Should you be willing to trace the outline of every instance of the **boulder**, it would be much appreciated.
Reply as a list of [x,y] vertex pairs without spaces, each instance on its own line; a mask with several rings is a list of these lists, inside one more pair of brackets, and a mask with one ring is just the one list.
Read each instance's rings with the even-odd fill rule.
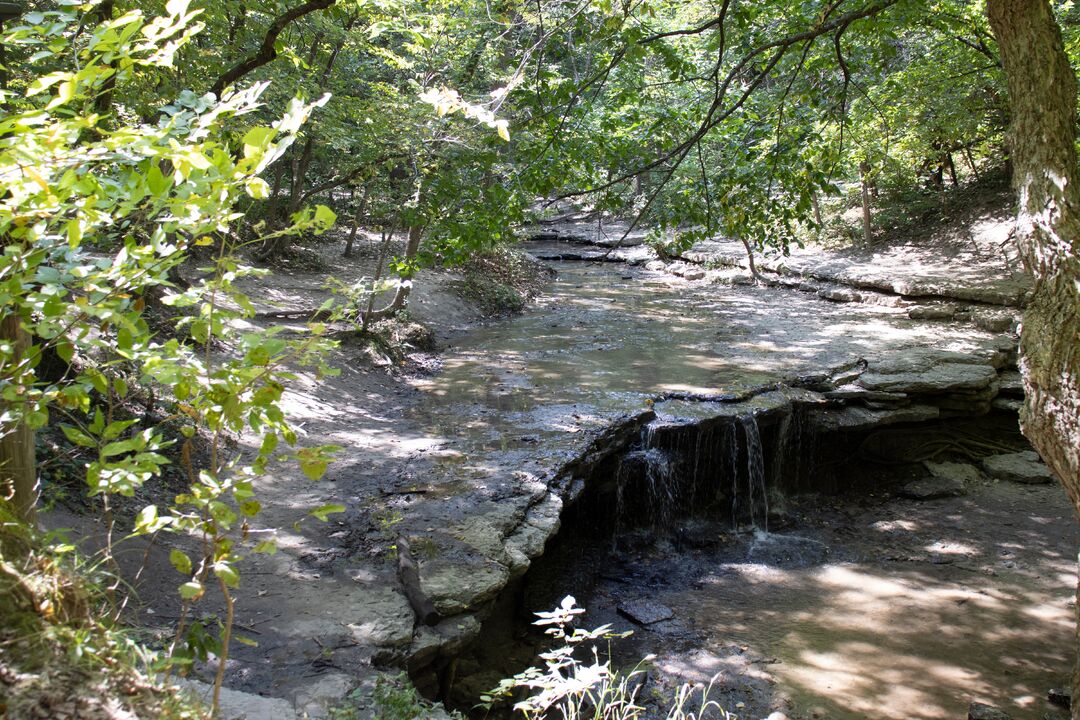
[[897,423],[922,422],[937,419],[940,415],[939,408],[927,405],[911,405],[906,407],[887,409],[874,409],[852,406],[837,410],[826,410],[815,413],[813,417],[821,430],[828,431],[860,431]]
[[927,500],[963,496],[966,492],[963,484],[952,480],[940,478],[928,478],[906,484],[897,490],[897,496],[915,500]]
[[1011,720],[1011,717],[1006,713],[992,706],[983,703],[975,702],[971,702],[969,706],[968,715],[968,720]]
[[923,462],[924,467],[929,471],[934,478],[951,480],[964,485],[982,480],[982,475],[977,467],[969,463],[928,461]]
[[423,564],[420,571],[420,582],[423,592],[432,600],[438,613],[444,617],[450,617],[470,610],[491,599],[506,585],[510,575],[508,568],[492,560],[464,561],[444,560],[440,558]]
[[999,372],[999,391],[1001,395],[1012,398],[1023,398],[1025,393],[1021,375],[1018,371],[1012,370]]
[[1047,699],[1053,704],[1066,709],[1071,709],[1071,691],[1066,688],[1051,688],[1047,694]]
[[909,483],[900,488],[897,493],[902,497],[918,500],[927,500],[963,496],[966,492],[966,484],[980,480],[981,476],[977,468],[965,463],[940,462],[926,461],[922,464],[930,473],[930,477]]
[[333,709],[341,705],[343,701],[356,685],[356,681],[352,676],[342,673],[329,673],[310,679],[296,695],[295,704],[298,714],[306,720],[314,720],[333,717]]
[[901,406],[910,404],[910,399],[904,394],[869,390],[853,383],[849,383],[823,393],[824,397],[830,400],[874,402],[882,406],[886,405]]
[[404,595],[389,587],[365,586],[363,599],[356,608],[354,616],[342,618],[355,641],[362,644],[369,644],[385,647],[396,647],[408,644],[412,640],[415,617],[413,609]]
[[977,327],[988,332],[995,333],[1003,333],[1013,331],[1017,323],[1015,318],[1011,314],[997,313],[992,312],[990,313],[978,313],[974,315],[974,322]]
[[991,401],[991,405],[992,409],[1015,413],[1019,413],[1022,408],[1023,401],[1019,399],[1003,397],[997,397]]
[[982,467],[987,474],[996,479],[1010,481],[1025,484],[1045,484],[1053,482],[1054,478],[1049,469],[1040,459],[1037,453],[1033,451],[1024,451],[1016,453],[993,455],[982,459]]
[[857,302],[861,300],[861,295],[857,292],[848,288],[837,288],[824,288],[818,291],[817,295],[823,299],[840,303],[846,303]]

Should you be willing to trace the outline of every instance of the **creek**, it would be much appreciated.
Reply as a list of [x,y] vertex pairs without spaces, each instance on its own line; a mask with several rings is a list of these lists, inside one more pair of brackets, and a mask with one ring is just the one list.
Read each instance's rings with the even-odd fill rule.
[[[898,308],[833,304],[792,291],[694,284],[625,265],[555,262],[559,277],[537,308],[468,333],[446,356],[441,372],[415,382],[427,398],[411,416],[432,435],[455,438],[430,473],[427,513],[411,508],[419,523],[464,527],[471,512],[519,498],[522,478],[540,478],[560,494],[562,511],[541,556],[505,580],[486,604],[453,601],[484,623],[478,639],[447,664],[422,666],[413,674],[419,685],[467,708],[483,690],[532,661],[541,643],[528,624],[531,612],[551,608],[570,593],[588,610],[582,624],[635,630],[615,653],[620,665],[653,653],[647,697],[661,696],[679,682],[716,682],[717,699],[741,717],[762,717],[779,710],[791,717],[959,718],[973,699],[991,702],[1019,717],[1043,717],[1047,689],[1066,683],[1069,662],[1077,532],[1064,496],[1058,485],[1016,485],[980,477],[950,497],[916,500],[896,496],[897,488],[926,478],[925,459],[967,459],[975,446],[1022,449],[1014,412],[986,411],[999,386],[995,364],[993,392],[941,386],[900,393],[864,391],[853,404],[835,395],[867,368],[913,349],[983,357],[998,339],[972,327],[913,322]],[[463,531],[458,537],[470,552],[487,546]],[[945,437],[952,446],[924,458],[921,448],[938,447]],[[969,363],[944,354],[932,362]],[[642,619],[642,606],[665,617]],[[436,503],[441,482],[449,499]]]

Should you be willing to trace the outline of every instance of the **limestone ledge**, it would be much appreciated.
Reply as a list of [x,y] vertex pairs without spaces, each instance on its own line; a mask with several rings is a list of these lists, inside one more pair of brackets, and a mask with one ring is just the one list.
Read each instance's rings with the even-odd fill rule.
[[[657,419],[662,430],[673,412],[691,424],[749,414],[769,415],[789,411],[797,404],[809,407],[813,423],[822,431],[864,431],[891,424],[923,422],[956,415],[981,415],[989,412],[1003,386],[1015,393],[1015,338],[1004,336],[963,351],[915,347],[886,357],[850,363],[817,376],[798,379],[803,387],[762,388],[755,396],[727,402],[670,401],[657,403],[655,413],[652,409],[618,417],[609,424],[573,438],[569,458],[547,477],[517,472],[517,494],[497,502],[477,502],[474,514],[465,514],[433,540],[434,533],[416,533],[414,545],[420,548],[419,566],[420,586],[442,618],[433,626],[419,625],[405,643],[399,626],[391,624],[381,639],[372,625],[369,638],[382,647],[381,661],[405,665],[414,673],[453,656],[478,637],[482,625],[503,587],[525,573],[559,529],[563,507],[580,493],[591,468],[612,454],[628,450],[640,437],[643,426]],[[696,416],[679,403],[701,409]],[[425,541],[435,548],[425,556]]]

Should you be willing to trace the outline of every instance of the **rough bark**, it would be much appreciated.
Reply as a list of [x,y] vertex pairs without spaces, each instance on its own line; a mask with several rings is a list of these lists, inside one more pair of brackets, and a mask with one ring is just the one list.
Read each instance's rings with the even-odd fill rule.
[[[1065,53],[1060,32],[1047,0],[988,0],[988,14],[1000,48],[1008,84],[1012,113],[1009,138],[1013,168],[1013,184],[1019,197],[1016,236],[1022,260],[1035,279],[1033,297],[1025,310],[1020,341],[1021,367],[1026,393],[1020,424],[1025,435],[1061,481],[1080,518],[1080,221],[1076,215],[1080,202],[1075,144],[1076,80]],[[1073,698],[1080,698],[1080,665],[1073,673]],[[1080,720],[1080,702],[1073,702],[1072,717]]]
[[[23,421],[12,427],[0,427],[0,492],[5,497],[10,498],[17,513],[28,523],[34,524],[37,499],[37,487],[34,431]],[[23,328],[18,314],[9,314],[0,319],[0,340],[11,342],[14,348],[12,363],[17,365],[30,346],[30,337]]]

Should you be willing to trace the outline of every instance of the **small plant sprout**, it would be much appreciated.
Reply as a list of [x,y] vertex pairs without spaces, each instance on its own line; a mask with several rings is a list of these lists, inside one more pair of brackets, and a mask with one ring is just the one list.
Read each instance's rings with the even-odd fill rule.
[[[500,682],[498,686],[482,696],[479,707],[489,710],[500,702],[523,694],[525,698],[515,703],[513,708],[529,720],[636,720],[645,716],[646,708],[638,702],[638,694],[647,681],[646,665],[655,658],[647,655],[627,673],[613,668],[609,659],[601,660],[596,641],[626,638],[631,632],[613,632],[610,625],[606,624],[592,630],[568,627],[586,610],[577,606],[575,597],[567,596],[555,610],[535,613],[539,619],[532,624],[546,628],[545,633],[562,642],[561,646],[538,655],[544,662],[544,668],[532,667]],[[665,717],[670,720],[737,720],[714,701],[707,700],[712,683],[700,693],[700,702],[694,711],[688,710],[698,693],[692,685],[684,684],[677,690]]]

